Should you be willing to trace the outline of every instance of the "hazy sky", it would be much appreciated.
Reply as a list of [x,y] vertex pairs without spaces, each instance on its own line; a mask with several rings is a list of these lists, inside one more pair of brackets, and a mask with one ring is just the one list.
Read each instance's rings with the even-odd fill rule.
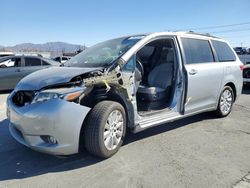
[[[26,42],[37,43],[42,43],[54,41],[62,41],[71,43],[91,45],[104,40],[124,35],[131,34],[184,29],[184,30],[191,29],[201,32],[208,32],[220,37],[222,37],[230,41],[233,46],[250,46],[250,0],[212,0],[208,1],[202,0],[172,0],[174,1],[160,0],[149,1],[145,0],[125,0],[121,1],[117,0],[50,0],[2,0],[0,6],[0,45],[8,46]],[[210,28],[212,26],[222,26],[234,24],[233,26]],[[210,27],[204,29],[197,29],[197,28]]]

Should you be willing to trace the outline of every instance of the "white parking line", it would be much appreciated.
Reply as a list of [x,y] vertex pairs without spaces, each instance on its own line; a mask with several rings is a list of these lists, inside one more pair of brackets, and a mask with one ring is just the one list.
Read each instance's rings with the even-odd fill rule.
[[2,94],[4,95],[0,95],[0,121],[6,118],[6,101],[8,94]]
[[5,107],[6,106],[6,102],[5,101],[1,101],[0,105],[0,109]]

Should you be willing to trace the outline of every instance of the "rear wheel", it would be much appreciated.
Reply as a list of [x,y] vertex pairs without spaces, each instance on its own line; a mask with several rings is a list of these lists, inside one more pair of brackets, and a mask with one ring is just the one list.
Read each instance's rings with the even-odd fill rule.
[[231,87],[227,86],[225,86],[220,96],[217,108],[216,113],[219,117],[225,117],[229,115],[232,109],[233,104],[234,100],[234,93]]
[[92,110],[89,115],[85,126],[84,137],[85,148],[91,153],[99,157],[106,158],[110,157],[116,153],[119,149],[123,142],[125,136],[126,130],[126,116],[125,111],[122,105],[116,102],[112,101],[102,101],[95,106]]

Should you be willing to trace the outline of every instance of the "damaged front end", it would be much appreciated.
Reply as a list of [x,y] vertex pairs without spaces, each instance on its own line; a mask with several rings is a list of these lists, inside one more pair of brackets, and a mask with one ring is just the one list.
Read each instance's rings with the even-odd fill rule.
[[[133,111],[127,90],[127,86],[122,74],[119,65],[112,69],[91,69],[87,71],[85,69],[81,69],[83,73],[77,72],[77,74],[63,75],[64,72],[71,72],[75,68],[66,67],[49,69],[45,72],[39,72],[35,75],[32,74],[21,81],[8,98],[7,103],[7,115],[10,121],[9,129],[13,137],[19,142],[35,150],[56,155],[66,155],[78,153],[79,149],[80,136],[85,119],[90,111],[99,101],[106,100],[111,100],[119,102],[126,108],[131,110],[127,113],[130,118]],[[37,75],[47,73],[46,77],[37,79]]]
[[102,88],[106,90],[106,94],[113,88],[120,91],[122,90],[126,90],[126,81],[124,81],[120,68],[117,64],[117,66],[111,70],[102,68],[89,69],[83,68],[78,68],[76,72],[72,73],[77,69],[69,67],[57,68],[52,68],[48,70],[44,71],[40,71],[35,75],[32,74],[21,81],[14,90],[13,103],[20,107],[25,105],[34,103],[39,102],[43,102],[52,99],[63,99],[70,102],[75,102],[79,103],[94,89]]
[[22,79],[8,98],[7,103],[7,115],[10,122],[10,131],[13,137],[21,143],[35,150],[56,155],[65,155],[77,153],[79,149],[81,134],[87,117],[89,113],[99,101],[108,100],[118,102],[124,107],[126,113],[128,126],[134,126],[135,89],[134,84],[133,69],[123,71],[123,66],[126,62],[122,60],[122,56],[133,46],[142,39],[143,35],[139,37],[124,37],[104,42],[96,45],[85,50],[65,63],[63,67],[54,67],[38,71],[31,74]]

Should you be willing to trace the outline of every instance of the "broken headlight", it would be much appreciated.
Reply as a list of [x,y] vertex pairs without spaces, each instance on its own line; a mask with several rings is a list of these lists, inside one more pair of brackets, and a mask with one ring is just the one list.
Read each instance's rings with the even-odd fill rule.
[[73,88],[68,88],[52,89],[46,90],[36,93],[36,94],[32,102],[33,103],[44,102],[53,99],[64,99],[68,101],[73,101],[81,96],[84,92],[86,88],[84,87],[75,87]]
[[47,101],[51,99],[55,99],[60,97],[60,95],[56,93],[42,92],[41,92],[37,94],[34,98],[32,102],[32,103],[43,102]]

